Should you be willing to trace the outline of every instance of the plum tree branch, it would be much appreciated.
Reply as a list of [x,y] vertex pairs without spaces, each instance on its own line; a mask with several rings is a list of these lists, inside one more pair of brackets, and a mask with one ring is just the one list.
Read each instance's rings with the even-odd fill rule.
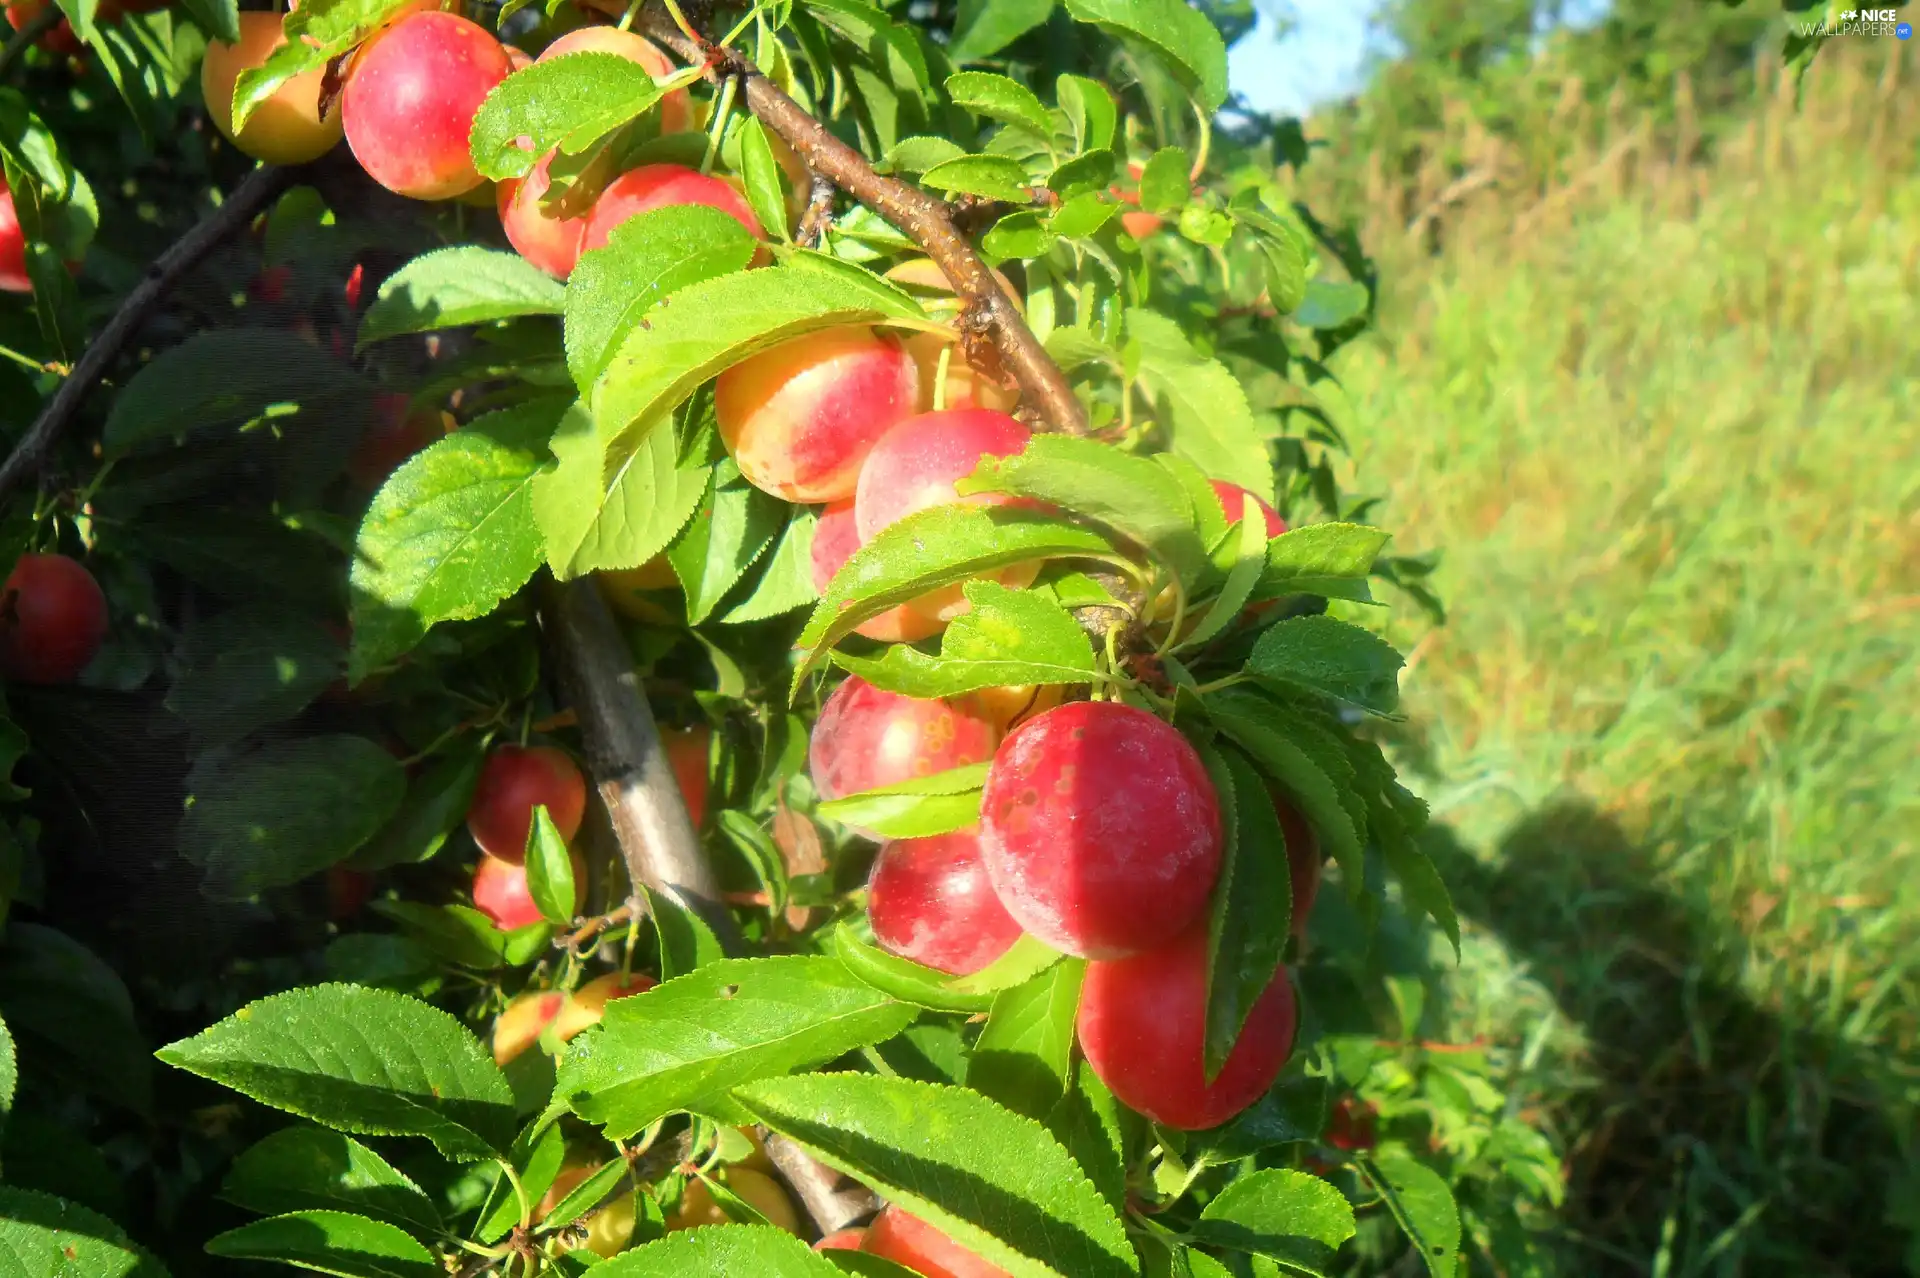
[[861,1184],[816,1160],[790,1139],[768,1131],[763,1140],[768,1157],[799,1199],[823,1237],[869,1217],[880,1207],[879,1199]]
[[860,152],[838,138],[737,50],[690,39],[660,6],[649,6],[643,19],[648,35],[695,65],[708,65],[712,74],[736,77],[749,110],[793,148],[812,173],[825,177],[912,238],[944,272],[962,302],[968,324],[988,332],[1006,369],[1016,378],[1026,400],[1054,430],[1077,435],[1088,431],[1085,411],[1060,367],[1054,362],[955,221],[953,207],[921,189],[878,173]]
[[565,584],[547,582],[543,606],[546,636],[556,655],[564,691],[577,712],[591,776],[605,804],[631,882],[663,894],[699,914],[730,953],[742,946],[738,927],[722,899],[719,883],[699,843],[624,638],[589,577]]
[[39,469],[61,434],[76,415],[87,394],[104,375],[121,350],[172,287],[223,240],[246,225],[291,184],[299,168],[262,165],[247,176],[220,204],[154,261],[91,343],[35,422],[0,466],[0,497],[4,497],[24,476]]

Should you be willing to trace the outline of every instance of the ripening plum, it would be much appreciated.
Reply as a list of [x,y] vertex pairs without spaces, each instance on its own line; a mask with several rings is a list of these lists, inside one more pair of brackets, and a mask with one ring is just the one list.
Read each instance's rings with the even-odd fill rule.
[[[802,1234],[800,1218],[785,1190],[767,1174],[734,1165],[715,1175],[724,1186],[759,1212],[775,1227],[797,1236]],[[732,1223],[703,1180],[693,1179],[688,1182],[674,1211],[666,1217],[665,1230],[669,1232]]]
[[1088,958],[1113,958],[1153,948],[1182,933],[1205,911],[1223,856],[1221,817],[1214,787],[1198,754],[1181,733],[1149,712],[1115,702],[1076,702],[1058,707],[1020,725],[1003,742],[992,761],[983,795],[981,842],[994,887],[1012,916],[1029,932],[1056,949]]
[[693,828],[698,831],[703,825],[709,791],[709,763],[711,732],[705,725],[694,725],[684,729],[663,728],[660,735]]
[[335,922],[344,922],[358,914],[371,898],[376,884],[371,874],[336,864],[328,869],[324,877],[328,917]]
[[[833,577],[862,543],[857,528],[854,501],[846,500],[828,505],[820,514],[812,546],[812,574],[816,590],[824,594]],[[884,642],[916,642],[937,633],[942,624],[901,604],[867,620],[855,628],[855,633]]]
[[727,181],[674,163],[645,164],[621,175],[606,186],[590,213],[580,249],[582,253],[605,246],[614,229],[640,214],[668,206],[705,204],[731,216],[756,238],[763,238],[761,229],[744,197]]
[[813,1244],[815,1252],[837,1250],[861,1251],[868,1231],[863,1228],[845,1228],[827,1235]]
[[[479,859],[472,887],[473,906],[503,932],[541,922],[542,916],[532,897],[526,867],[523,862],[511,862],[484,854]],[[569,852],[575,891],[574,913],[578,912],[584,903],[586,881],[585,864],[578,852]]]
[[452,13],[433,11],[413,13],[382,31],[360,49],[350,66],[340,106],[346,139],[355,158],[377,183],[399,194],[422,200],[448,199],[470,192],[483,183],[469,152],[469,136],[476,113],[489,92],[511,73],[512,65],[504,46],[480,25]]
[[560,991],[541,991],[524,994],[512,1000],[496,1019],[492,1033],[492,1052],[497,1065],[504,1066],[536,1044],[544,1030],[564,1011],[567,995]]
[[1161,1124],[1183,1130],[1203,1130],[1228,1121],[1266,1093],[1290,1055],[1298,1019],[1288,972],[1282,967],[1252,1007],[1241,1034],[1212,1084],[1205,1080],[1204,1050],[1208,933],[1204,921],[1170,945],[1126,958],[1088,963],[1077,1018],[1078,1039],[1090,1068],[1121,1102]]
[[1273,805],[1284,835],[1289,863],[1292,904],[1291,934],[1297,939],[1304,939],[1310,914],[1318,892],[1323,868],[1321,851],[1314,831],[1301,813],[1287,800],[1276,793],[1273,797]]
[[854,496],[861,467],[881,435],[915,411],[919,376],[912,359],[897,340],[864,327],[842,327],[792,339],[734,365],[719,376],[714,392],[718,432],[747,479],[764,491],[788,501],[810,503],[836,502]]
[[26,266],[27,247],[24,230],[19,221],[11,192],[4,178],[0,178],[0,291],[23,293],[31,293],[32,285]]
[[959,699],[961,704],[989,722],[998,736],[1004,737],[1012,728],[1062,704],[1065,698],[1065,686],[1055,685],[1023,685],[986,688],[970,693]]
[[1229,522],[1238,521],[1242,515],[1244,497],[1252,495],[1265,523],[1268,540],[1287,532],[1288,527],[1284,520],[1274,508],[1264,499],[1244,488],[1223,480],[1211,480],[1210,484],[1214,491]]
[[544,805],[563,839],[570,843],[579,829],[585,812],[586,790],[581,771],[565,753],[552,747],[523,747],[508,745],[494,748],[483,765],[467,815],[468,828],[479,847],[490,855],[514,864],[523,861],[535,806]]
[[1007,1272],[962,1247],[936,1228],[890,1204],[877,1216],[868,1230],[861,1251],[910,1267],[925,1278],[1012,1278]]
[[384,392],[375,396],[372,419],[349,456],[347,470],[354,485],[367,493],[378,490],[393,473],[410,458],[447,434],[451,420],[438,409],[430,407],[415,409],[405,393]]
[[968,829],[933,836],[892,841],[882,848],[870,879],[868,912],[879,945],[897,955],[955,976],[980,971],[1009,950],[1022,931],[1001,904],[988,878],[975,831]]
[[827,699],[811,733],[809,755],[811,777],[822,798],[829,800],[987,760],[993,753],[995,737],[989,724],[953,703],[935,699],[914,699],[881,690],[856,677],[848,677]]
[[28,554],[21,556],[0,589],[0,675],[10,681],[33,684],[65,684],[75,681],[96,656],[108,630],[107,598],[90,572],[79,562],[62,554]]
[[645,992],[655,987],[657,982],[647,974],[613,972],[586,982],[575,990],[556,1019],[556,1036],[564,1043],[602,1020],[607,1002]]
[[[610,1258],[626,1248],[632,1238],[638,1215],[638,1191],[629,1191],[602,1204],[582,1221],[587,1234],[585,1240],[566,1245],[570,1250],[582,1247],[603,1258]],[[535,1220],[542,1220],[570,1194],[601,1168],[593,1164],[575,1164],[563,1168],[535,1208]]]
[[[975,407],[1009,413],[1019,402],[1020,393],[1017,385],[1001,384],[976,368],[964,357],[954,336],[916,330],[902,339],[919,367],[921,378],[920,410]],[[950,323],[960,309],[949,279],[935,262],[927,258],[913,258],[889,268],[884,277],[920,297],[931,316]],[[1022,294],[1001,272],[992,272],[1017,311],[1024,313]],[[943,351],[948,352],[944,388],[939,387],[939,367]]]
[[[577,29],[556,39],[539,56],[538,61],[547,61],[573,53],[593,52],[613,54],[638,64],[656,79],[663,79],[680,69],[666,52],[638,33],[607,25],[593,25]],[[668,93],[659,100],[661,134],[685,131],[691,124],[691,106],[686,89],[680,88]]]
[[233,130],[233,92],[240,72],[260,66],[286,40],[279,12],[240,12],[238,43],[232,44],[210,39],[201,68],[201,84],[208,115],[221,133],[246,155],[273,164],[301,164],[317,159],[338,144],[343,134],[342,113],[337,105],[323,114],[321,110],[324,71],[318,68],[293,77],[257,106],[238,135]]
[[590,213],[567,216],[542,204],[550,185],[550,165],[556,152],[543,157],[526,177],[502,179],[495,186],[496,209],[509,243],[530,264],[561,280],[568,277],[578,260]]

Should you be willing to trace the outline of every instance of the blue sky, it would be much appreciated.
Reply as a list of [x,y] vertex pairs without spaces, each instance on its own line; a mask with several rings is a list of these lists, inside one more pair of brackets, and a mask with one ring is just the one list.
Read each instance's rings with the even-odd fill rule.
[[[1229,63],[1230,85],[1258,109],[1301,114],[1317,103],[1356,89],[1365,63],[1368,18],[1377,6],[1377,0],[1256,0],[1261,10],[1259,25],[1231,49]],[[1275,12],[1289,10],[1296,27],[1285,40],[1276,39]]]

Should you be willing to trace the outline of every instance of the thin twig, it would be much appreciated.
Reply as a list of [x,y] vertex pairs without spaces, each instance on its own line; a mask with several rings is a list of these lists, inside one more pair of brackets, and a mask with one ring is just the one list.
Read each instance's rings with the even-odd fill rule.
[[633,664],[631,652],[591,579],[580,579],[567,584],[547,583],[543,611],[547,638],[556,653],[564,690],[579,718],[590,773],[605,804],[631,882],[663,894],[701,915],[727,950],[737,952],[741,944],[737,925],[721,898],[719,882],[702,850]]
[[862,1185],[814,1159],[799,1146],[784,1136],[768,1132],[763,1142],[768,1156],[799,1199],[823,1238],[875,1214],[880,1205],[878,1198]]
[[88,347],[27,434],[0,467],[0,498],[27,474],[38,469],[91,390],[159,302],[184,275],[225,238],[244,227],[292,182],[299,169],[264,165],[247,176],[218,208],[186,232],[173,246],[156,259]]
[[0,50],[0,79],[4,78],[29,47],[56,27],[63,19],[62,11],[56,4],[49,3],[22,27],[18,29]]
[[1087,433],[1086,413],[1060,367],[1054,362],[954,221],[953,210],[946,202],[915,187],[877,173],[863,155],[837,137],[737,51],[690,38],[662,12],[650,7],[644,16],[647,34],[691,63],[708,65],[711,76],[737,76],[748,108],[793,148],[810,170],[829,179],[913,239],[942,270],[963,303],[960,331],[988,333],[1007,370],[1015,376],[1029,405],[1054,429],[1071,434]]

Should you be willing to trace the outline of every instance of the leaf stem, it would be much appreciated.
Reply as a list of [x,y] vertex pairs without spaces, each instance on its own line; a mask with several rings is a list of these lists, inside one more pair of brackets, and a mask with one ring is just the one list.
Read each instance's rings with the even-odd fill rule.
[[509,1160],[502,1158],[496,1160],[514,1190],[520,1209],[520,1229],[525,1230],[532,1226],[532,1209],[533,1205],[519,1176]]
[[729,75],[723,83],[710,130],[707,149],[699,171],[703,174],[709,173],[716,158],[730,118],[740,78]]

